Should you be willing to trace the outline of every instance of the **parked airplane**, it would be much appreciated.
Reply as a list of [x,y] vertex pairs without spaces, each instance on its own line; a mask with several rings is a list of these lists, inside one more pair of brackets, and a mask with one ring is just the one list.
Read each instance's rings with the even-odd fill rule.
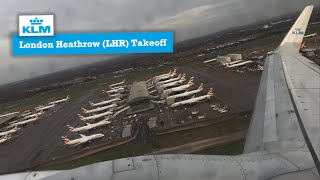
[[63,102],[70,100],[69,94],[66,98],[54,101],[48,103],[49,105],[62,103]]
[[175,87],[168,89],[164,90],[162,94],[161,95],[162,98],[166,98],[168,96],[172,93],[174,92],[186,90],[192,86],[194,85],[194,77],[191,77],[188,83],[187,84],[176,87]]
[[161,81],[163,81],[170,78],[174,77],[176,74],[176,69],[171,73],[173,74],[161,76],[156,78],[154,78],[154,82],[157,83]]
[[202,62],[204,63],[208,63],[216,61],[216,57],[215,59],[212,59],[208,60]]
[[3,136],[11,134],[16,132],[21,128],[15,127],[12,129],[7,131],[1,132],[0,131],[0,136]]
[[315,63],[300,55],[299,49],[314,6],[307,6],[292,27],[278,48],[266,59],[254,109],[244,148],[244,154],[238,155],[208,155],[174,154],[147,155],[135,157],[130,157],[102,162],[64,171],[52,171],[28,172],[4,175],[0,176],[0,180],[14,179],[19,180],[37,177],[45,177],[41,180],[66,179],[76,178],[80,180],[89,179],[138,180],[161,180],[165,179],[178,180],[237,180],[241,179],[252,180],[319,180],[320,168],[319,156],[320,148],[319,97],[320,83],[320,67]]
[[176,72],[176,69],[173,70],[175,71],[170,70],[169,73],[167,73],[160,75],[154,77],[154,79],[155,79],[165,76],[169,76],[170,78],[170,75]]
[[0,132],[0,136],[3,136],[11,134],[16,132],[21,128],[15,127],[14,128],[7,131]]
[[105,136],[103,135],[105,134],[97,133],[99,134],[95,134],[87,136],[82,134],[78,134],[82,137],[77,139],[71,140],[66,137],[67,136],[62,136],[62,138],[64,142],[65,145],[78,145],[89,142],[92,140],[97,139]]
[[33,118],[39,116],[45,112],[41,111],[39,112],[34,114],[28,115],[22,118],[24,120],[31,118]]
[[89,130],[102,126],[110,124],[111,122],[107,120],[104,120],[100,121],[96,123],[90,124],[91,123],[86,123],[86,125],[81,127],[75,128],[69,125],[67,125],[67,126],[71,132],[78,132],[82,131]]
[[181,79],[183,76],[185,79],[186,74],[185,73],[182,75],[181,76],[181,72],[178,77],[169,79],[167,80],[161,81],[156,84],[156,86],[158,86],[172,82],[177,81]]
[[107,93],[109,97],[118,98],[120,98],[124,95],[117,93],[111,94]]
[[108,94],[113,93],[117,93],[122,92],[126,89],[122,87],[118,87],[120,88],[109,90],[110,91],[102,90],[102,93],[106,94],[107,93]]
[[41,107],[39,107],[35,108],[36,111],[43,111],[51,108],[57,105],[55,104],[50,105]]
[[176,107],[182,105],[191,104],[195,103],[208,99],[210,99],[211,96],[214,96],[213,90],[211,87],[209,91],[207,94],[207,95],[196,97],[192,97],[191,99],[185,100],[178,102],[174,103],[169,107]]
[[234,64],[232,65],[226,64],[226,68],[230,68],[242,66],[246,64],[249,64],[254,62],[250,60],[249,61],[245,61],[240,63]]
[[190,91],[189,91],[182,93],[170,96],[169,95],[166,99],[167,103],[170,102],[169,104],[173,104],[171,103],[177,98],[185,97],[196,94],[202,91],[203,89],[203,83],[201,83],[198,89]]
[[183,77],[178,81],[176,81],[169,83],[158,86],[160,87],[156,89],[160,92],[162,92],[167,89],[172,87],[177,86],[181,84],[185,81],[187,80]]
[[123,81],[109,85],[110,88],[112,89],[117,86],[121,85],[125,83],[125,79],[123,79]]
[[110,104],[112,105],[102,106],[104,107],[99,107],[94,109],[88,110],[82,107],[81,109],[82,109],[84,113],[88,114],[90,113],[94,113],[106,110],[113,109],[118,106],[116,105],[118,104]]
[[239,63],[243,61],[244,60],[235,60],[237,61],[233,61],[229,63],[224,64],[226,65],[231,65]]
[[106,112],[102,112],[104,113],[97,114],[90,116],[85,117],[80,114],[78,114],[78,116],[80,119],[80,120],[84,121],[96,119],[101,117],[108,116],[113,114],[113,111],[108,111]]
[[113,98],[115,99],[105,100],[107,101],[102,101],[98,103],[94,103],[90,101],[89,102],[91,106],[100,106],[104,105],[109,104],[120,101],[122,99],[118,98]]
[[0,139],[0,144],[2,144],[10,140],[11,138],[11,136],[9,135],[7,135],[3,137]]
[[307,38],[317,36],[317,33],[312,33],[314,34],[305,35],[304,38]]
[[19,121],[11,124],[8,126],[6,127],[10,128],[18,126],[22,126],[27,124],[31,122],[33,122],[37,120],[38,120],[38,116],[35,117],[31,119],[28,119],[23,121]]
[[21,112],[11,112],[13,113],[9,113],[1,115],[0,114],[0,118],[6,117],[12,115],[20,113]]

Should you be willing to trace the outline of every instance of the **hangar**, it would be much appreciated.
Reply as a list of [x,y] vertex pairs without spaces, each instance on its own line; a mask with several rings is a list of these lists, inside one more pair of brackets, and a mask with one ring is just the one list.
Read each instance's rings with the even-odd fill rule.
[[141,81],[137,82],[133,82],[133,83],[130,90],[129,96],[127,102],[130,107],[127,112],[128,115],[143,112],[154,108],[154,106],[150,101],[151,98],[148,90],[146,81]]

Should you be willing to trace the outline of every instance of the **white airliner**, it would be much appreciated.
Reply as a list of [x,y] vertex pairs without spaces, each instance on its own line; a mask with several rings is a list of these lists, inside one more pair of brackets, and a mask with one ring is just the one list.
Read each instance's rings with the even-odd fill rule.
[[229,63],[224,64],[226,65],[231,65],[239,63],[243,61],[244,60],[235,60],[237,61],[233,61]]
[[112,89],[117,86],[121,85],[125,83],[125,79],[123,79],[123,81],[109,85],[110,88]]
[[193,97],[190,99],[178,102],[175,103],[170,106],[171,107],[176,107],[181,105],[190,104],[196,103],[207,99],[210,99],[211,96],[214,96],[213,91],[212,93],[213,89],[211,87],[209,91],[207,94],[207,95],[197,97]]
[[19,113],[21,112],[11,112],[13,113],[9,113],[1,115],[0,114],[0,118],[12,115]]
[[5,136],[16,132],[21,128],[15,127],[12,129],[7,131],[1,132],[0,131],[0,136]]
[[78,114],[78,115],[80,119],[80,120],[84,121],[96,119],[104,116],[108,116],[113,114],[113,112],[112,111],[108,111],[106,112],[102,112],[104,113],[97,114],[90,116],[85,117],[80,114]]
[[41,111],[39,112],[34,114],[28,115],[22,118],[24,120],[31,118],[33,118],[39,116],[45,112]]
[[[169,72],[170,73],[167,73],[160,75],[154,77],[154,79],[155,79],[165,76],[171,75],[173,73],[171,69]],[[176,69],[173,70],[176,71]]]
[[11,136],[9,135],[8,135],[4,136],[4,137],[0,139],[0,144],[4,143],[10,140],[11,138]]
[[87,142],[91,142],[89,141],[96,139],[103,137],[104,137],[104,134],[98,133],[99,134],[95,134],[87,136],[86,136],[82,134],[78,134],[82,137],[77,139],[71,140],[66,137],[67,136],[62,136],[62,138],[64,142],[65,145],[77,145],[82,144]]
[[69,94],[66,98],[54,101],[47,103],[50,105],[54,104],[58,104],[69,100],[70,99]]
[[27,112],[29,111],[25,111],[24,113],[19,115],[18,117],[24,117],[28,115],[32,114],[32,111]]
[[122,96],[122,95],[118,93],[112,94],[107,93],[109,97],[117,98],[121,98]]
[[106,93],[110,94],[111,93],[116,93],[121,92],[125,90],[126,89],[122,87],[118,87],[120,88],[109,90],[110,91],[102,90],[102,93],[106,94]]
[[216,57],[215,59],[212,59],[208,60],[202,62],[204,63],[206,63],[204,64],[216,61]]
[[67,125],[67,126],[71,132],[78,132],[88,130],[102,126],[110,124],[111,122],[107,120],[103,120],[101,121],[93,124],[87,123],[86,124],[86,125],[81,127],[75,128],[69,125]]
[[99,107],[94,109],[88,110],[82,107],[81,109],[82,109],[85,114],[86,112],[86,114],[99,112],[105,110],[112,109],[118,106],[117,104],[110,104],[112,105],[102,106],[104,107]]
[[182,98],[180,97],[185,97],[196,94],[202,91],[203,89],[203,83],[201,83],[198,89],[190,91],[189,91],[182,93],[170,96],[167,97],[167,100],[171,99]]
[[110,87],[111,90],[123,88],[127,87],[125,86],[119,85],[121,86]]
[[171,74],[167,75],[159,76],[161,77],[156,77],[154,78],[154,82],[157,83],[164,80],[168,79],[175,76],[176,74],[176,69],[174,69],[174,70]]
[[32,122],[36,121],[38,118],[38,116],[37,116],[34,118],[30,119],[22,121],[21,121],[14,123],[13,123],[6,127],[8,127],[9,128],[17,126],[21,126],[29,123]]
[[186,82],[186,80],[183,76],[180,80],[165,84],[164,84],[160,86],[159,86],[158,90],[160,90],[160,92],[163,91],[168,88],[176,86],[182,84],[185,80]]
[[250,60],[249,61],[245,61],[240,63],[234,64],[232,65],[226,64],[226,68],[230,68],[242,66],[246,64],[249,64],[254,62]]
[[183,76],[185,79],[186,75],[185,72],[182,76],[181,73],[180,73],[178,77],[169,79],[167,80],[158,82],[157,85],[158,86],[172,82],[177,81],[181,79]]
[[35,108],[36,111],[43,111],[51,108],[57,105],[55,104],[50,105],[41,107],[39,107]]
[[169,94],[174,92],[186,90],[187,89],[194,85],[193,80],[194,82],[194,77],[191,77],[188,83],[187,84],[172,88],[164,90],[162,94],[161,95],[162,98],[166,98]]
[[304,38],[307,38],[317,36],[317,33],[312,33],[314,34],[305,35]]
[[118,98],[113,98],[115,99],[105,100],[107,101],[102,101],[98,103],[94,103],[90,101],[89,102],[91,106],[99,106],[113,103],[114,102],[120,101],[122,99]]

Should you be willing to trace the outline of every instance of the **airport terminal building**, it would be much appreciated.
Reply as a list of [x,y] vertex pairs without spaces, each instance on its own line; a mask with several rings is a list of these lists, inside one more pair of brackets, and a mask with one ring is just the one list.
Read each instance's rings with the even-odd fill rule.
[[150,96],[146,81],[141,81],[137,82],[133,82],[133,83],[130,90],[129,95],[127,102],[127,103],[130,107],[127,112],[128,115],[143,112],[154,108],[154,106],[150,101]]

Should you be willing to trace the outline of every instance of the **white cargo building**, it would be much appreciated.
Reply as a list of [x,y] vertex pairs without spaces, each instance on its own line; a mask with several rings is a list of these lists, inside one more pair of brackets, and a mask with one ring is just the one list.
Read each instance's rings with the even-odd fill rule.
[[243,60],[242,59],[242,55],[240,54],[229,54],[226,56],[230,57],[231,61]]
[[222,63],[222,64],[229,63],[231,62],[231,58],[228,56],[218,56],[216,59],[216,61]]

